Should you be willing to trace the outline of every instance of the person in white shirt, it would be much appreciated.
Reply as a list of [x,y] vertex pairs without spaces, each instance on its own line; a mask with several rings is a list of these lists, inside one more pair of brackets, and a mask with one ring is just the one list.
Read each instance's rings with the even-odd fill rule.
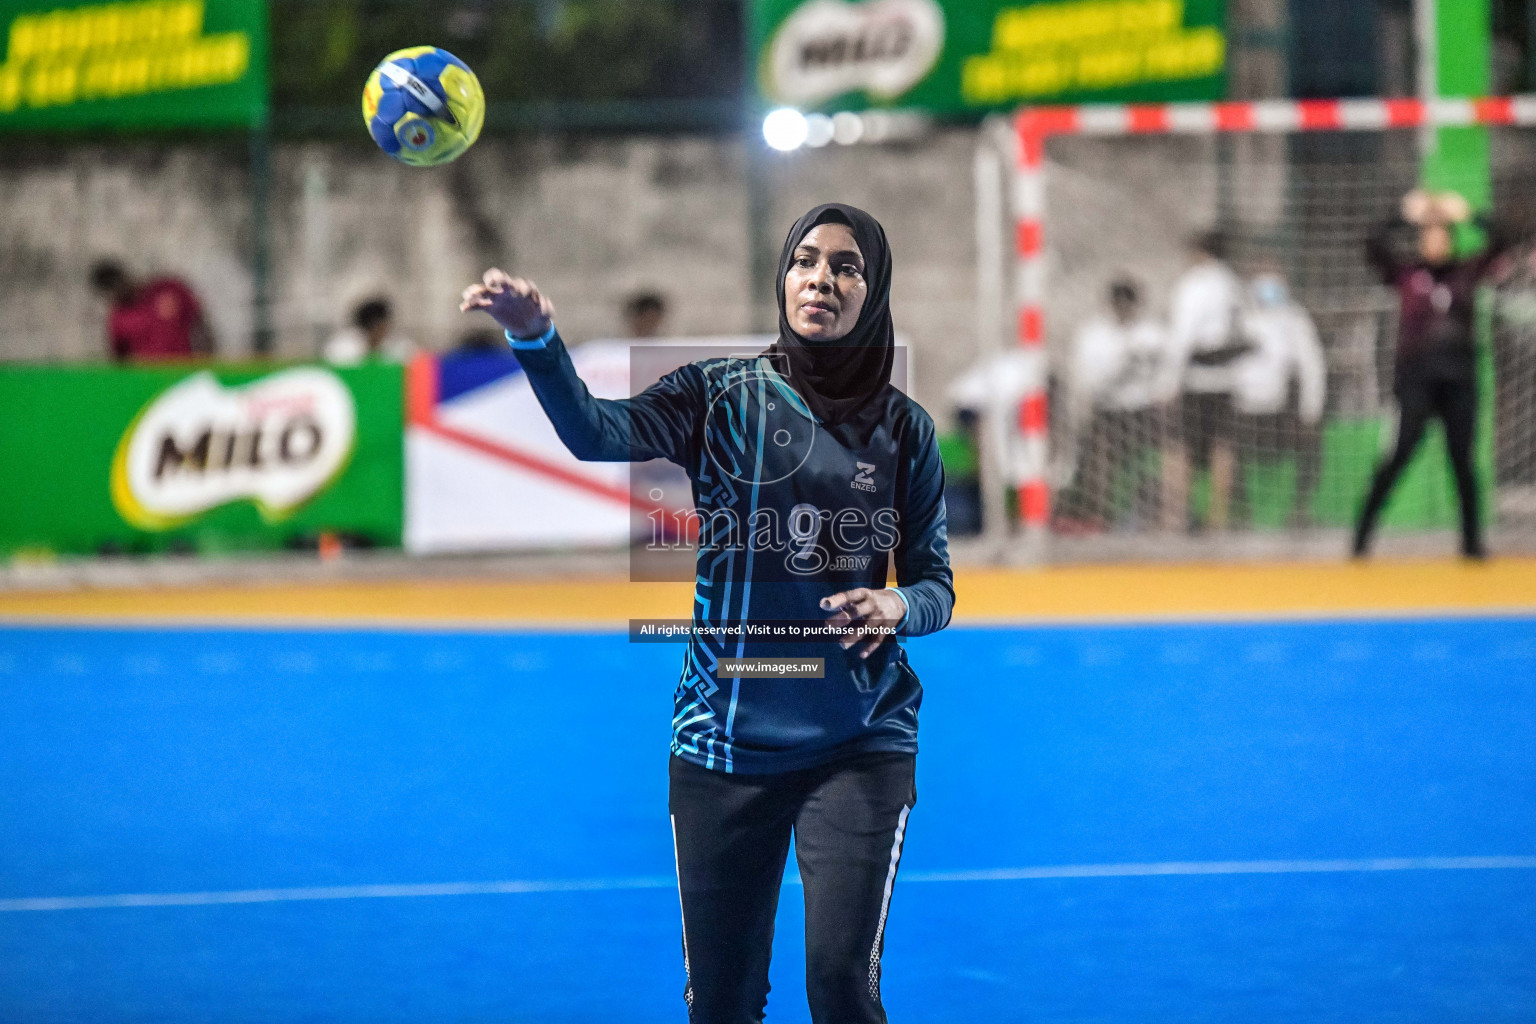
[[381,297],[362,302],[354,311],[352,325],[337,332],[323,345],[322,358],[328,363],[339,366],[354,366],[373,359],[396,363],[408,363],[416,353],[416,346],[408,339],[394,333],[391,307],[388,301]]
[[1171,320],[1167,352],[1156,387],[1159,398],[1177,411],[1176,429],[1164,451],[1164,526],[1171,531],[1183,528],[1188,522],[1188,490],[1191,467],[1210,466],[1211,494],[1206,524],[1213,529],[1225,529],[1236,465],[1232,400],[1234,363],[1250,349],[1241,332],[1242,284],[1226,261],[1226,241],[1218,231],[1198,236],[1191,244],[1191,264],[1175,283],[1171,304]]
[[1166,354],[1166,332],[1162,325],[1144,315],[1139,286],[1127,277],[1112,282],[1108,293],[1109,311],[1083,323],[1074,336],[1067,393],[1069,415],[1078,444],[1079,486],[1082,497],[1082,517],[1095,529],[1111,525],[1117,517],[1114,498],[1116,476],[1128,471],[1135,473],[1132,513],[1156,500],[1143,492],[1146,482],[1136,471],[1145,448],[1162,446],[1165,418],[1157,390]]
[[1315,324],[1307,311],[1292,298],[1285,278],[1272,267],[1256,275],[1248,285],[1248,303],[1242,319],[1243,334],[1254,347],[1234,365],[1233,397],[1243,460],[1272,460],[1292,455],[1297,463],[1296,491],[1290,519],[1299,526],[1307,522],[1319,473],[1321,449],[1319,427],[1325,406],[1327,373],[1325,357]]

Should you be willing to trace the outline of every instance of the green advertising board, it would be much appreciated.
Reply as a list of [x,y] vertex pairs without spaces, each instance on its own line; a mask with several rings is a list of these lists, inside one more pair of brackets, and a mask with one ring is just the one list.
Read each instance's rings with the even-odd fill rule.
[[386,547],[400,545],[403,519],[403,369],[395,365],[371,364],[342,370],[315,366],[218,367],[7,366],[0,369],[0,547],[1,556],[192,550],[207,552],[276,549],[332,531]]
[[965,116],[1030,104],[1055,103],[1214,100],[1224,98],[1226,61],[1225,0],[764,0],[753,3],[752,34],[759,94],[768,105],[828,111],[879,106],[921,109],[938,116]]
[[125,0],[109,3],[74,0],[0,0],[0,41],[5,47],[0,65],[0,132],[118,128],[241,127],[264,122],[268,100],[268,34],[266,0]]

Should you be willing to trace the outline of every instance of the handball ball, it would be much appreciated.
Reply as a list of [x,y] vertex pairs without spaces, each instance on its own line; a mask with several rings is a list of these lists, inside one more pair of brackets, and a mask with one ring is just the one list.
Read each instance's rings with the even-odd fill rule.
[[381,149],[396,159],[411,166],[436,166],[455,160],[475,142],[484,124],[485,100],[481,84],[466,64],[448,52],[429,45],[399,50],[388,55],[370,75],[363,94],[363,113],[369,132]]

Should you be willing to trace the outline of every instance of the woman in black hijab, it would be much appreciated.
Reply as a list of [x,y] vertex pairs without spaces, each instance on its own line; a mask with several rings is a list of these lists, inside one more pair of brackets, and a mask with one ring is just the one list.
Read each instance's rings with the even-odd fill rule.
[[[531,283],[494,270],[465,292],[463,309],[483,309],[502,323],[540,401],[565,445],[581,460],[672,460],[688,471],[701,523],[693,633],[675,694],[669,802],[681,896],[687,1004],[694,1024],[744,1024],[763,1020],[774,917],[792,835],[806,901],[807,992],[815,1024],[885,1022],[880,996],[881,957],[893,886],[915,793],[917,713],[923,691],[896,636],[923,636],[947,625],[954,598],[947,553],[942,470],[930,416],[889,382],[896,352],[890,311],[891,259],[884,232],[874,218],[853,207],[830,203],[813,209],[790,229],[779,264],[779,338],[762,356],[689,362],[631,400],[595,400],[576,375],[553,323],[553,308]],[[571,723],[550,725],[563,742]],[[893,563],[898,586],[885,586]]]
[[[784,358],[790,378],[818,418],[838,432],[843,440],[858,440],[877,420],[882,406],[873,400],[889,387],[895,356],[894,330],[889,305],[891,258],[882,226],[865,212],[842,204],[825,204],[810,211],[792,226],[781,253],[778,277],[786,286],[777,290],[779,339],[768,351]],[[825,282],[815,276],[815,255],[827,247],[847,257],[832,269],[853,268],[863,284],[843,273]],[[823,301],[822,283],[826,293],[844,304],[837,312],[853,315],[834,318],[806,308]]]

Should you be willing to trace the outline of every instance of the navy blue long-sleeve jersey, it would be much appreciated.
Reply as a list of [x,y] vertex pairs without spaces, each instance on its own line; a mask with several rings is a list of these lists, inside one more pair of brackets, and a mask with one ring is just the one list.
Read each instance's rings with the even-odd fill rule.
[[[908,637],[934,633],[948,624],[954,601],[943,496],[944,476],[932,420],[918,404],[891,386],[873,400],[885,403],[879,424],[865,446],[853,450],[816,425],[814,416],[766,357],[713,359],[684,365],[631,400],[596,400],[577,375],[560,337],[551,331],[542,344],[514,344],[538,399],[567,448],[581,461],[671,460],[687,470],[700,523],[694,626],[824,621],[821,599],[855,587],[884,588],[891,561],[908,611],[900,632]],[[676,756],[710,769],[746,773],[790,772],[856,752],[916,752],[921,687],[901,645],[887,640],[866,659],[830,640],[724,638],[698,627],[690,640],[675,697],[672,750]],[[825,678],[732,678],[717,671],[720,658],[824,658]]]

